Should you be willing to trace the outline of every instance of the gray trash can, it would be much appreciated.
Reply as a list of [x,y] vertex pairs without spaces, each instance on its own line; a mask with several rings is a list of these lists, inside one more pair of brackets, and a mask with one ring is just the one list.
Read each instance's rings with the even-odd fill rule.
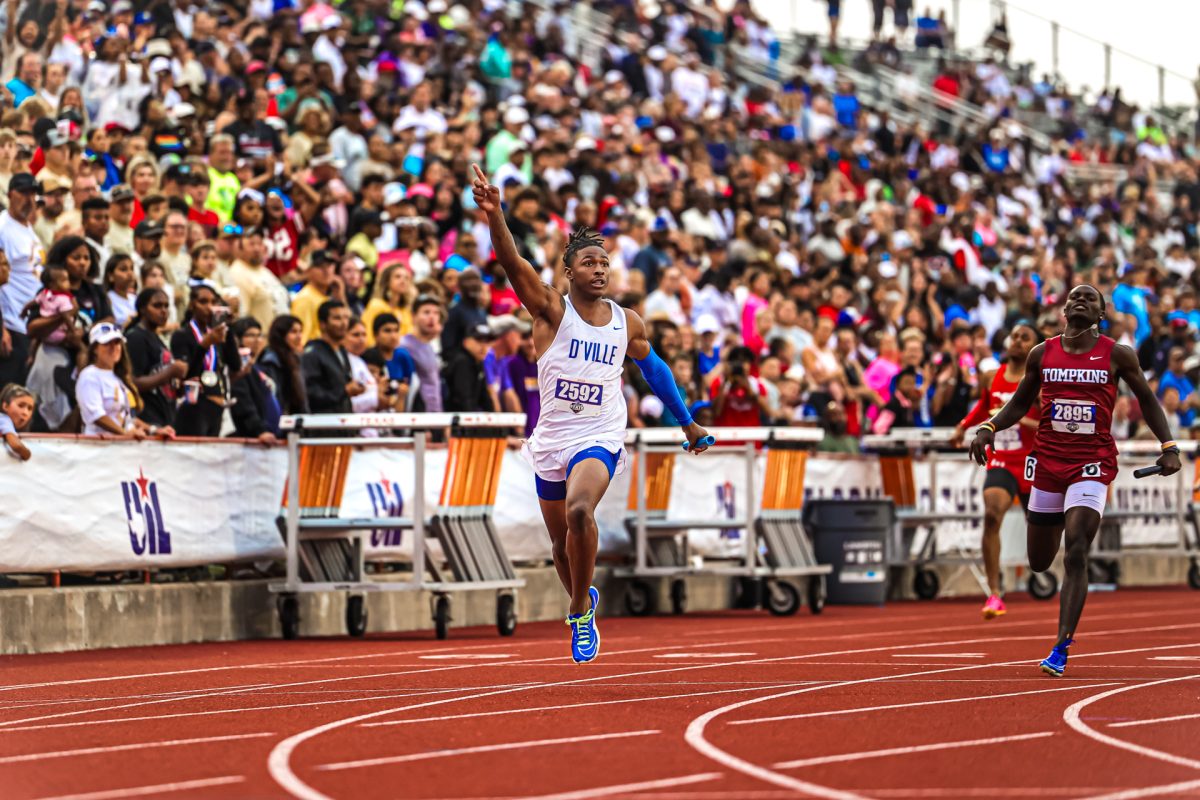
[[827,602],[831,604],[883,604],[887,598],[888,580],[886,549],[895,521],[894,503],[889,500],[808,500],[803,506],[803,524],[812,541],[818,563],[832,565],[833,570],[827,579]]

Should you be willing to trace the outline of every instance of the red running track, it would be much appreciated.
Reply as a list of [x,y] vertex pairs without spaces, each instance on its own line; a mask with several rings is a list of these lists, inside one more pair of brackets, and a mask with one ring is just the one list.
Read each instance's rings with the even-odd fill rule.
[[570,663],[565,625],[521,624],[514,639],[498,640],[491,629],[459,630],[445,643],[418,635],[178,646],[0,658],[0,794],[5,800],[224,797],[374,798],[627,797],[723,800],[810,796],[830,798],[1120,798],[1200,796],[1200,621],[1196,594],[1183,590],[1126,590],[1091,596],[1065,679],[1044,677],[1035,666],[1051,646],[1057,604],[1013,599],[1008,617],[983,624],[975,600],[829,608],[822,617],[775,618],[748,612],[647,619],[602,619],[603,655],[591,666]]

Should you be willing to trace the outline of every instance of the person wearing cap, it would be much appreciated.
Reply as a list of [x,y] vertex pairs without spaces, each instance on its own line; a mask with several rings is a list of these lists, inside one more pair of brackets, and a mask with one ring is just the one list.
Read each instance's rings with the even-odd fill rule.
[[[530,118],[528,112],[523,106],[511,105],[504,113],[502,119],[502,128],[487,142],[485,160],[489,174],[495,174],[502,164],[510,160],[512,150],[516,147],[523,145],[521,133]],[[532,166],[528,161],[525,170],[526,183],[532,182]]]
[[485,322],[468,327],[463,333],[461,349],[448,359],[442,373],[444,388],[444,410],[451,412],[494,412],[498,410],[494,402],[484,367],[484,361],[490,350],[495,335]]
[[659,271],[668,267],[674,262],[673,255],[669,252],[671,231],[669,222],[663,217],[659,216],[652,223],[649,230],[650,240],[636,255],[632,263],[633,268],[643,273],[646,280],[646,286],[657,286]]
[[104,241],[105,246],[113,253],[134,253],[134,241],[133,228],[131,224],[135,205],[135,195],[132,189],[126,184],[120,184],[112,190],[110,197],[111,204],[109,210],[110,222],[109,229]]
[[64,220],[65,203],[70,186],[69,182],[63,180],[57,176],[41,179],[43,203],[34,226],[35,231],[47,250],[51,247],[55,239],[55,234],[63,226]]
[[0,287],[0,315],[3,319],[4,329],[0,336],[0,352],[8,357],[0,360],[0,385],[25,382],[30,345],[26,323],[21,312],[41,289],[40,276],[45,256],[45,250],[31,223],[35,212],[39,184],[30,173],[17,173],[10,179],[8,195],[8,208],[0,214],[0,247],[8,260],[9,276],[7,283]]
[[492,332],[493,340],[484,360],[484,368],[490,394],[497,410],[505,410],[504,395],[512,388],[508,383],[506,362],[517,353],[522,336],[532,330],[531,324],[522,320],[511,314],[503,314],[489,319],[488,325]]
[[82,419],[84,435],[107,435],[141,440],[149,436],[160,436],[165,439],[174,438],[173,428],[152,426],[136,418],[135,414],[142,409],[142,399],[130,373],[129,362],[124,356],[125,338],[118,326],[110,322],[104,322],[91,327],[88,338],[87,366],[80,372],[75,385],[76,402]]
[[149,219],[144,219],[134,228],[134,251],[132,255],[136,272],[140,271],[146,262],[157,259],[162,252],[162,240],[165,232],[162,224]]
[[176,430],[184,436],[216,437],[220,435],[223,413],[227,404],[229,381],[240,365],[237,341],[229,335],[229,309],[223,306],[217,287],[206,280],[191,280],[189,284],[189,299],[182,325],[170,337],[170,350],[173,358],[187,363],[188,367],[184,382],[184,393],[175,420]]
[[324,249],[312,252],[304,275],[304,285],[291,301],[291,314],[301,321],[303,328],[303,338],[306,343],[321,336],[317,310],[330,298],[345,301],[344,292],[340,279],[334,274],[334,258]]
[[40,181],[54,180],[70,186],[72,181],[70,163],[69,137],[56,127],[50,129],[44,137],[41,144],[45,158],[45,164],[37,174]]

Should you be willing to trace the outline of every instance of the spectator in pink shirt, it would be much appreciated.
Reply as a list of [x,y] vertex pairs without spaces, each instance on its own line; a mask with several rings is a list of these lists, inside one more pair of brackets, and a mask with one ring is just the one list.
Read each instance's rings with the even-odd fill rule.
[[[879,335],[878,346],[878,355],[864,371],[863,376],[867,385],[885,400],[890,398],[890,388],[892,381],[901,370],[900,359],[900,352],[895,335],[889,332],[884,332]],[[873,418],[874,413],[867,415]]]
[[769,274],[765,271],[760,269],[750,269],[747,274],[747,285],[749,293],[743,306],[741,327],[744,344],[757,355],[762,353],[766,345],[759,331],[757,323],[757,317],[760,310],[769,306],[768,296],[770,291],[771,281]]

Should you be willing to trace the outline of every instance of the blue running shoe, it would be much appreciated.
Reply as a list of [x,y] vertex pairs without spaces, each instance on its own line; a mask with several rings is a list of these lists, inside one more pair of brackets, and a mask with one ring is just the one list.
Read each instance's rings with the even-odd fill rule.
[[573,660],[577,663],[585,663],[594,659],[598,653],[598,642],[594,635],[595,630],[594,621],[594,608],[583,614],[573,615],[568,615],[566,622],[572,629],[571,651]]
[[589,586],[589,598],[591,602],[591,609],[593,614],[592,627],[592,633],[595,643],[595,648],[596,652],[593,658],[598,654],[600,642],[600,637],[594,616],[598,612],[599,596],[599,591],[593,586]]
[[1054,677],[1061,677],[1064,673],[1068,658],[1067,648],[1073,644],[1073,639],[1068,639],[1061,644],[1054,647],[1049,656],[1040,663],[1040,667],[1043,672]]

